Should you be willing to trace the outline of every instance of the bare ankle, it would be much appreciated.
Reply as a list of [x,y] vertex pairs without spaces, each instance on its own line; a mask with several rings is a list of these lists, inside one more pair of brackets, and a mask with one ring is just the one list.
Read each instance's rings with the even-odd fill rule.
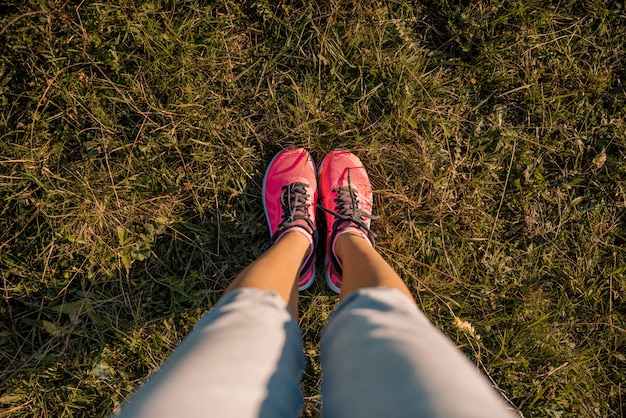
[[282,240],[284,244],[291,246],[295,246],[296,248],[304,250],[304,254],[303,258],[307,257],[311,250],[311,243],[306,234],[294,228],[294,229],[285,233],[279,238],[277,242]]
[[342,260],[347,253],[351,247],[362,245],[364,242],[367,246],[371,246],[370,245],[364,236],[355,231],[347,231],[338,237],[335,243],[335,251],[339,259]]

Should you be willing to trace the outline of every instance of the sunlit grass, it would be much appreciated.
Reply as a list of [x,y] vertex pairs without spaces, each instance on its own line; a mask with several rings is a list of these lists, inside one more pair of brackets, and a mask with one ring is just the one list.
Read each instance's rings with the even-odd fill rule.
[[[240,269],[260,254],[268,238],[260,198],[261,176],[274,153],[289,144],[308,147],[318,162],[334,147],[349,148],[363,159],[373,181],[379,250],[411,287],[423,311],[486,373],[502,394],[526,416],[620,416],[623,412],[626,361],[624,213],[626,202],[625,62],[626,12],[622,4],[593,1],[529,2],[384,2],[370,1],[270,2],[200,1],[71,2],[33,0],[0,6],[0,265],[2,300],[0,307],[0,416],[107,416],[164,360]],[[319,340],[321,328],[338,300],[320,281],[302,295],[300,321],[309,362],[303,382],[306,401],[303,416],[319,415]]]

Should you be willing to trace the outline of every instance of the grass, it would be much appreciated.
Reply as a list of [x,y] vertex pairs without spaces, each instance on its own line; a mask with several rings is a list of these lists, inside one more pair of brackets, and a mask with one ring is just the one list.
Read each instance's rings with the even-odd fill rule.
[[[2,302],[0,306],[0,416],[105,416],[117,407],[167,356],[219,296],[231,278],[260,253],[268,238],[260,200],[261,175],[275,151],[292,144],[309,148],[317,161],[336,146],[350,149],[364,160],[374,185],[379,250],[408,283],[426,314],[467,354],[524,416],[624,416],[626,381],[626,254],[625,245],[626,156],[626,10],[623,3],[592,1],[338,1],[232,1],[168,0],[103,2],[67,0],[9,0],[0,6],[0,263]],[[320,367],[318,352],[321,327],[338,300],[319,282],[301,296],[301,322],[309,364],[304,377],[305,417],[318,415]]]

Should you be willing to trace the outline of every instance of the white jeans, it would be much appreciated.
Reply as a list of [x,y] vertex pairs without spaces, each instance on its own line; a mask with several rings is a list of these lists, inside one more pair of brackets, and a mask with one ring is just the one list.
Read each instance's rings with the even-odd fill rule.
[[[323,371],[322,394],[322,416],[327,417],[512,417],[516,416],[471,362],[439,331],[433,326],[415,304],[397,290],[379,287],[356,291],[343,301],[329,320],[322,337],[321,356]],[[229,293],[205,316],[165,363],[161,370],[152,376],[121,409],[120,417],[272,417],[298,417],[303,401],[299,385],[305,362],[300,332],[284,302],[276,293],[247,288]]]

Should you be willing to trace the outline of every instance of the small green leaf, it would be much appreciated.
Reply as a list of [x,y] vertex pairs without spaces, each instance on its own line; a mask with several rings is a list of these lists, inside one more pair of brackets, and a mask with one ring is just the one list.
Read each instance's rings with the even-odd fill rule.
[[181,224],[187,229],[191,231],[198,232],[206,232],[206,229],[201,226],[190,223],[184,222]]
[[43,320],[43,329],[54,337],[59,337],[63,335],[64,333],[62,328],[49,321]]
[[132,261],[128,254],[123,253],[123,254],[120,255],[123,265],[128,269],[130,269],[132,262]]
[[126,229],[122,226],[117,226],[116,231],[117,231],[117,235],[120,245],[125,245],[127,241],[127,233]]
[[16,403],[21,400],[24,396],[17,394],[5,394],[1,396],[0,397],[0,404],[11,404]]
[[80,313],[83,313],[90,309],[91,307],[89,302],[85,300],[78,300],[72,302],[64,303],[58,306],[53,307],[52,310],[60,313],[69,315],[73,314],[76,315]]

